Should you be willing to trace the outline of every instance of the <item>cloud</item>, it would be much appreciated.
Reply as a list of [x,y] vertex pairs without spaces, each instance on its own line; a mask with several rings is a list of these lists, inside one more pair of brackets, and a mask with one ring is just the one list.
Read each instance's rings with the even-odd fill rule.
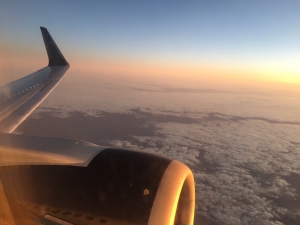
[[[157,123],[158,132],[156,136],[133,136],[140,144],[133,147],[161,154],[177,159],[189,165],[193,170],[196,182],[197,206],[197,213],[220,224],[268,224],[272,225],[285,224],[285,217],[299,221],[299,206],[294,204],[299,200],[300,190],[288,183],[284,178],[296,173],[300,179],[300,146],[293,144],[300,134],[300,126],[274,124],[262,121],[217,122],[208,121],[207,123],[199,124]],[[126,142],[119,147],[131,147]],[[201,152],[204,153],[202,158],[198,158]],[[152,147],[144,147],[143,143]],[[211,170],[205,167],[213,168]]]
[[[78,121],[83,133],[97,131],[100,136],[94,136],[95,140],[100,140],[117,147],[139,149],[164,155],[178,160],[190,166],[194,173],[196,184],[196,202],[197,208],[196,213],[208,221],[213,221],[218,224],[288,224],[292,221],[297,224],[300,220],[299,207],[298,203],[300,199],[300,185],[298,181],[300,177],[300,147],[299,142],[300,126],[295,123],[275,123],[267,120],[253,119],[236,119],[236,117],[223,114],[203,113],[200,119],[190,118],[186,115],[180,117],[179,113],[169,112],[155,113],[145,112],[141,110],[132,109],[125,113],[116,113],[96,111],[97,116],[85,116],[79,112],[70,114],[71,117],[51,119],[55,124],[57,119],[61,125],[66,121],[76,127],[75,121],[71,122],[72,118]],[[118,132],[110,130],[111,126],[117,128]],[[89,122],[89,126],[83,128],[82,124]],[[57,115],[56,110],[52,109],[52,114]],[[46,115],[40,113],[36,115]]]
[[[299,93],[291,93],[295,96],[288,96],[287,93],[277,92],[276,93],[264,90],[242,90],[238,89],[236,93],[231,90],[222,90],[202,88],[188,88],[158,85],[147,85],[141,82],[131,82],[124,80],[120,81],[101,76],[89,77],[89,79],[82,79],[82,77],[74,75],[70,76],[66,75],[61,83],[50,95],[41,106],[45,108],[52,108],[59,109],[64,116],[75,110],[83,112],[89,115],[96,115],[99,110],[115,113],[130,113],[130,110],[139,108],[144,112],[173,115],[185,115],[192,118],[201,119],[208,112],[219,113],[218,117],[225,116],[252,118],[263,118],[275,121],[299,121],[299,105],[297,104],[299,97]],[[152,91],[139,91],[144,89]]]
[[[64,85],[59,86],[35,113],[36,118],[46,112],[54,111],[55,115],[64,118],[72,117],[74,109],[92,119],[90,126],[94,128],[95,120],[104,130],[102,134],[112,133],[109,137],[104,135],[101,140],[118,147],[137,148],[171,157],[189,165],[193,171],[196,183],[196,194],[197,214],[207,221],[212,221],[217,224],[264,224],[268,225],[291,224],[300,224],[299,204],[300,196],[300,147],[299,140],[300,134],[299,105],[297,96],[280,95],[276,93],[243,91],[243,94],[230,92],[212,93],[194,89],[175,89],[171,87],[150,87],[146,85],[129,83],[123,84],[116,83],[93,82],[80,79],[80,85],[70,78],[66,78]],[[118,135],[113,135],[113,130],[109,130],[113,121],[121,124]]]

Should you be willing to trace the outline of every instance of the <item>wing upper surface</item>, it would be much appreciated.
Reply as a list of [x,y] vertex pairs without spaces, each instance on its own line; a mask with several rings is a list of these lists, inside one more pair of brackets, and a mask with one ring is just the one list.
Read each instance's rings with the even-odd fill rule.
[[46,67],[25,77],[10,83],[0,88],[0,131],[5,132],[11,132],[41,103],[55,87],[59,82],[70,66],[63,56],[46,28],[41,27],[41,29],[48,55],[49,59],[49,65]]

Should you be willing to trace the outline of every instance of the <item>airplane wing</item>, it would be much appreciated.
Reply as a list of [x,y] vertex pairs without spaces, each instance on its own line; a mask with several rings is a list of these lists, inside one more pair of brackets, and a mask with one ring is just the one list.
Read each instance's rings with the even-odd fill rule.
[[11,133],[47,96],[55,87],[68,69],[69,65],[45,27],[41,29],[48,55],[49,63],[47,67],[0,88],[0,224],[23,225],[36,225],[40,224],[57,225],[97,225],[101,224],[120,225],[124,224],[131,225],[192,225],[194,217],[195,197],[194,179],[191,171],[188,167],[177,161],[166,157],[141,151],[103,147],[79,140],[59,138],[29,136]]
[[46,28],[41,27],[41,30],[45,44],[49,60],[48,66],[20,79],[10,83],[0,88],[0,132],[4,132],[11,133],[21,122],[27,118],[30,114],[50,93],[60,81],[69,67],[69,63],[65,59]]

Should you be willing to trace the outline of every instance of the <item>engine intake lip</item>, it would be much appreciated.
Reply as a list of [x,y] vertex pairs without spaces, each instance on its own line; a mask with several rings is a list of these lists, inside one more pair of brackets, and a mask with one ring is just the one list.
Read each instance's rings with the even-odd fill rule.
[[192,225],[194,220],[195,200],[195,190],[194,179],[193,175],[191,171],[188,167],[176,160],[175,160],[170,163],[163,176],[157,192],[149,218],[148,225],[155,225],[159,224],[172,225]]

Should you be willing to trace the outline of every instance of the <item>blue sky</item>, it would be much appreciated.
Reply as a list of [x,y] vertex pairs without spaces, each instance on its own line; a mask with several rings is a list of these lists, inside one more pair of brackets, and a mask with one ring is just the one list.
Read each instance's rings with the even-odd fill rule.
[[59,37],[59,44],[64,51],[66,55],[80,55],[88,58],[99,59],[104,59],[130,60],[188,65],[209,64],[223,64],[242,66],[270,67],[274,66],[275,71],[280,64],[280,71],[284,71],[286,68],[294,71],[294,75],[300,72],[300,26],[299,1],[199,1],[59,1],[2,1],[0,9],[0,25],[2,46],[10,46],[10,48],[22,46],[26,50],[38,51],[33,46],[38,48],[43,44],[40,38],[39,26],[44,26],[49,29],[54,38]]

